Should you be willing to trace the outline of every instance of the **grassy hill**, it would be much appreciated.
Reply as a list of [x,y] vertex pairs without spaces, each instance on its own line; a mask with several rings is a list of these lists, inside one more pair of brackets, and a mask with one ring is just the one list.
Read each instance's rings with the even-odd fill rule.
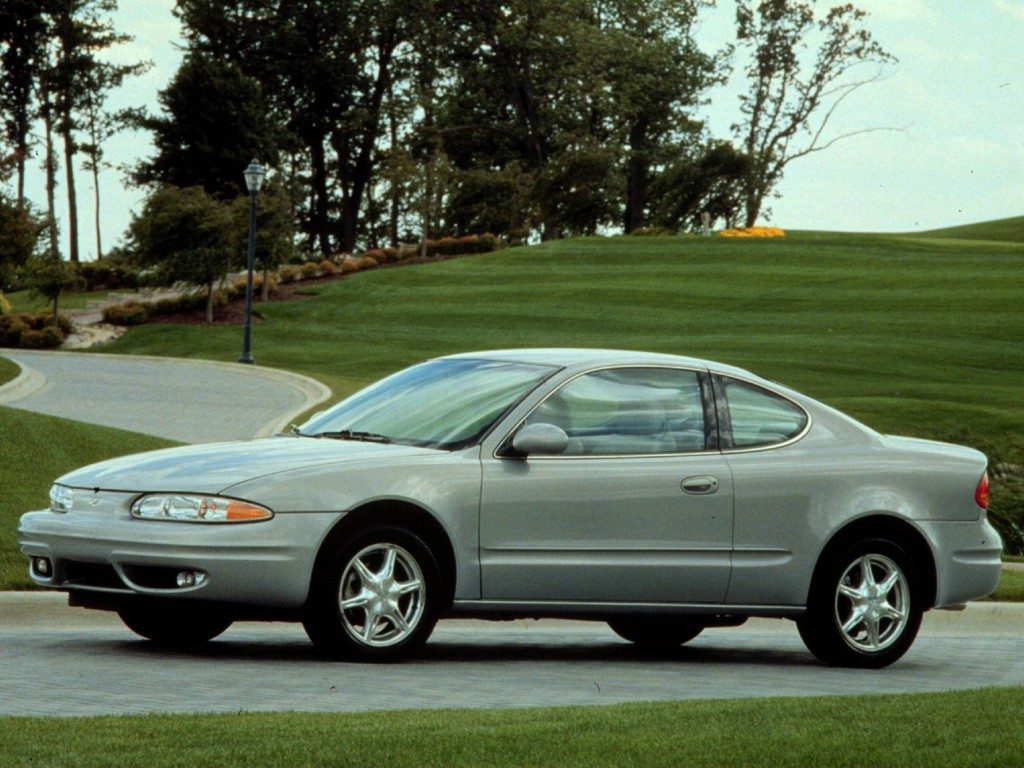
[[80,466],[116,456],[174,445],[168,441],[124,431],[4,407],[0,407],[0,589],[18,589],[30,586],[31,582],[27,574],[27,562],[18,549],[16,531],[18,518],[27,510],[48,507],[48,489],[56,477]]
[[1011,242],[1020,244],[1024,242],[1024,216],[1009,218],[923,232],[918,236],[971,240],[981,240]]
[[[847,411],[880,430],[937,438],[959,437],[1022,457],[1024,369],[1024,273],[1021,268],[1024,245],[863,234],[796,233],[780,240],[627,237],[572,239],[431,264],[373,271],[319,286],[315,298],[258,307],[264,318],[254,329],[254,352],[259,363],[309,373],[343,393],[405,365],[434,355],[477,349],[539,345],[620,347],[689,354],[736,364],[785,383]],[[241,336],[239,327],[156,324],[135,328],[104,351],[237,359]]]

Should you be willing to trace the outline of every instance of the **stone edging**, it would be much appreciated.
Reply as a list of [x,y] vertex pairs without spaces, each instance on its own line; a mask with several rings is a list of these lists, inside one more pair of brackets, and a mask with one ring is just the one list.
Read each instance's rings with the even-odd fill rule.
[[[122,360],[140,360],[165,363],[183,363],[220,370],[249,373],[289,386],[298,391],[305,399],[301,406],[264,424],[253,437],[264,437],[285,430],[294,419],[311,408],[329,399],[333,391],[322,383],[304,375],[278,369],[212,360],[141,355],[122,355],[107,353],[88,353],[53,351],[27,350],[18,349],[17,355],[48,355],[75,356],[86,354],[91,356]],[[22,370],[21,374],[13,380],[0,388],[0,404],[6,403],[29,396],[43,387],[46,381],[44,376],[30,367],[16,362]]]

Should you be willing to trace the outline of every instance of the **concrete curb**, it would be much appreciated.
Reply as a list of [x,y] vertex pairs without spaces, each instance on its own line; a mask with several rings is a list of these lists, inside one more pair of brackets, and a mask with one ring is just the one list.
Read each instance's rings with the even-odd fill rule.
[[[144,360],[150,362],[174,364],[188,364],[209,369],[229,371],[254,375],[289,386],[300,393],[303,398],[301,406],[264,424],[253,437],[264,437],[285,430],[296,417],[313,407],[329,399],[333,393],[330,388],[310,377],[279,369],[213,360],[143,355],[121,355],[106,353],[59,351],[25,350],[17,349],[17,356],[79,356],[84,354],[115,360]],[[47,380],[40,373],[22,363],[11,360],[21,367],[22,373],[12,381],[0,388],[0,404],[6,404],[29,396],[45,386]]]
[[46,385],[46,379],[42,374],[30,367],[4,356],[8,360],[19,367],[21,373],[12,380],[0,387],[0,405],[30,396]]

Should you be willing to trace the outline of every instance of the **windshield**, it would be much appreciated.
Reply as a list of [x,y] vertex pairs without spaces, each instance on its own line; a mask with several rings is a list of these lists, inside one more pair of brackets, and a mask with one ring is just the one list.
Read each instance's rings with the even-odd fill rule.
[[471,445],[482,437],[503,413],[558,369],[549,366],[479,359],[460,359],[429,361],[401,371],[353,395],[332,408],[315,416],[299,428],[299,434],[310,436],[320,435],[355,439],[368,435],[396,443],[452,450]]

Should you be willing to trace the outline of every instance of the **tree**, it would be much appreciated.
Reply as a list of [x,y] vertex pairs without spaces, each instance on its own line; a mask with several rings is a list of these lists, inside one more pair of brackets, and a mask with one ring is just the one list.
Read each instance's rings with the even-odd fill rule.
[[62,139],[68,203],[69,256],[72,262],[79,262],[79,237],[77,195],[74,158],[80,149],[76,133],[81,129],[82,112],[101,105],[105,90],[119,84],[124,77],[145,70],[145,64],[117,66],[101,62],[96,55],[112,46],[131,41],[131,37],[116,32],[109,17],[117,8],[117,0],[49,0],[49,34],[55,44],[48,75],[54,117],[53,126]]
[[75,286],[78,281],[77,274],[74,268],[69,264],[53,254],[41,254],[31,257],[26,265],[26,281],[33,295],[49,300],[52,304],[51,324],[56,328],[59,324],[59,299],[62,292]]
[[257,157],[266,164],[273,165],[278,162],[279,129],[270,113],[270,106],[258,82],[235,65],[202,52],[192,52],[186,57],[169,85],[158,95],[163,115],[153,116],[137,111],[132,117],[133,124],[152,132],[157,154],[139,165],[134,172],[135,181],[145,184],[168,184],[181,187],[200,186],[220,200],[230,201],[245,191],[242,172],[252,158]]
[[708,212],[714,221],[724,219],[727,226],[731,226],[741,206],[741,185],[749,167],[749,159],[728,142],[714,142],[702,148],[697,155],[682,154],[669,163],[653,177],[650,187],[651,221],[653,225],[677,230],[684,228],[696,229],[700,224],[701,213]]
[[131,223],[130,235],[140,263],[157,267],[167,281],[183,281],[206,289],[206,322],[213,322],[214,285],[223,279],[231,265],[237,261],[233,247],[233,222],[229,205],[220,202],[198,186],[185,188],[163,185],[155,190],[147,200],[142,211]]
[[739,97],[744,121],[732,127],[751,163],[742,185],[746,227],[754,226],[765,200],[781,179],[787,165],[797,159],[826,149],[844,138],[880,128],[865,128],[826,140],[825,131],[838,106],[860,88],[879,79],[881,73],[855,77],[864,65],[882,66],[895,61],[861,24],[867,13],[850,4],[835,6],[820,17],[815,13],[815,0],[739,0],[736,13],[738,41],[750,52],[751,60],[745,71],[749,91]]
[[[255,243],[255,262],[262,270],[262,300],[267,301],[269,297],[269,270],[287,261],[295,253],[295,220],[293,200],[280,177],[276,176],[267,181],[257,198],[257,225]],[[234,236],[233,251],[247,259],[249,216],[249,200],[247,196],[239,196],[232,204],[232,229]]]
[[11,199],[0,192],[0,291],[9,285],[16,271],[27,263],[31,257],[39,253],[41,244],[46,228],[46,222],[34,213],[28,205]]
[[46,24],[42,4],[37,0],[5,0],[0,9],[0,113],[4,114],[3,127],[5,137],[13,149],[17,169],[16,200],[19,205],[24,204],[25,170],[30,144],[29,132],[33,118],[33,97],[39,73],[45,58],[45,42]]

